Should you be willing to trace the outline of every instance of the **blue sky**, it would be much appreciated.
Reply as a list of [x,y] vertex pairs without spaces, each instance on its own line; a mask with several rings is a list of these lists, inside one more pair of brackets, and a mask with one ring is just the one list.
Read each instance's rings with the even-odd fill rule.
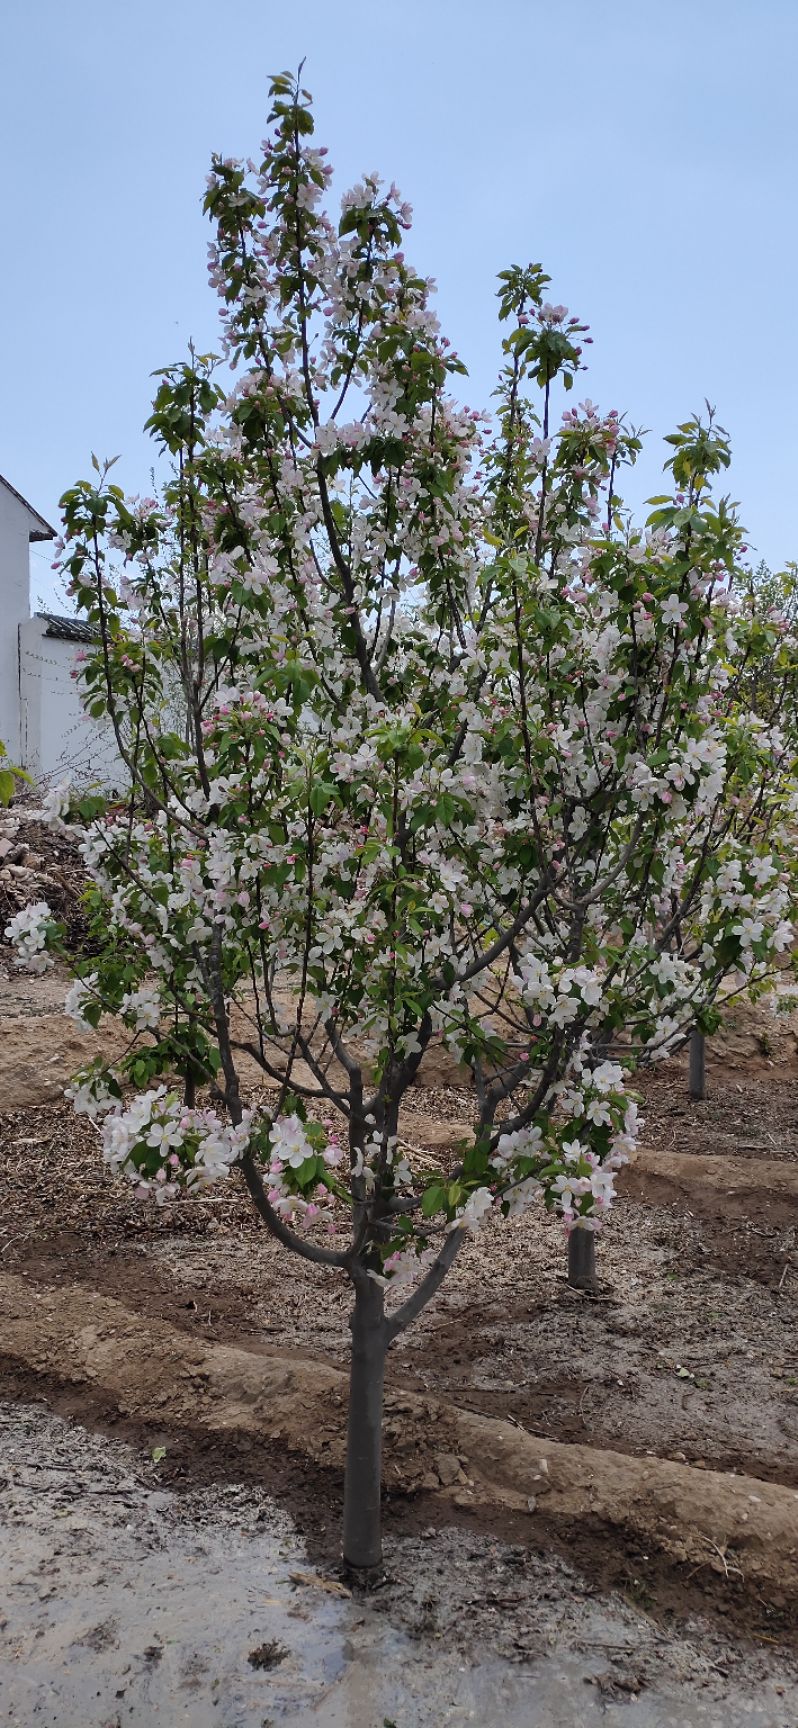
[[[439,314],[471,372],[462,392],[472,405],[487,405],[499,356],[493,277],[511,261],[540,260],[552,276],[552,295],[589,320],[594,342],[581,393],[651,429],[646,454],[625,494],[636,504],[658,488],[663,434],[709,397],[734,440],[732,484],[753,544],[775,567],[798,553],[793,497],[798,456],[798,364],[793,333],[798,256],[796,216],[798,29],[797,0],[547,0],[303,0],[35,0],[5,10],[0,86],[4,219],[0,306],[3,345],[0,471],[54,522],[62,489],[88,471],[89,451],[122,456],[117,477],[130,490],[147,490],[152,453],[141,428],[148,411],[152,370],[183,354],[188,339],[213,347],[217,312],[205,278],[206,223],[199,208],[210,154],[255,155],[265,124],[267,73],[307,61],[304,77],[316,100],[318,140],[329,145],[339,193],[366,168],[396,179],[416,211],[410,254],[439,283]],[[46,547],[33,559],[34,599],[52,595]]]

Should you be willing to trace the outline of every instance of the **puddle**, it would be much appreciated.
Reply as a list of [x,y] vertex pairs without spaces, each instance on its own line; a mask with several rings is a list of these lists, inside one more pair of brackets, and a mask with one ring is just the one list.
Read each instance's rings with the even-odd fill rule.
[[493,1728],[771,1728],[793,1728],[798,1716],[798,1682],[791,1661],[725,1647],[697,1622],[668,1633],[619,1597],[601,1597],[564,1565],[457,1530],[393,1540],[386,1554],[394,1582],[367,1604],[352,1598],[314,1569],[288,1520],[266,1495],[247,1486],[178,1493],[162,1491],[153,1459],[33,1408],[0,1407],[0,1479],[4,1520],[0,1538],[0,1719],[14,1728],[275,1728],[432,1728],[471,1723]]

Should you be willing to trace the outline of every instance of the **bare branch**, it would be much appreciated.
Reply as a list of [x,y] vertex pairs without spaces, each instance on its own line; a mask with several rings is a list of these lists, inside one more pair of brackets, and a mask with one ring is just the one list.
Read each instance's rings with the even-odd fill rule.
[[389,1343],[401,1334],[422,1311],[439,1289],[462,1246],[465,1232],[459,1227],[450,1232],[435,1261],[410,1297],[386,1322]]

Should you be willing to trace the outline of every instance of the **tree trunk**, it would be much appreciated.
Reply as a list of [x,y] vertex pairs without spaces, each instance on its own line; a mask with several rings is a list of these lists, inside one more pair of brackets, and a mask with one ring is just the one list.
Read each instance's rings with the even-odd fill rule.
[[362,1274],[355,1285],[355,1306],[350,1321],[352,1342],[344,1503],[343,1555],[345,1566],[365,1584],[374,1580],[382,1566],[381,1523],[382,1428],[385,1357],[388,1343],[382,1286]]
[[696,1100],[703,1100],[706,1095],[705,1072],[705,1043],[704,1034],[695,1026],[690,1034],[689,1047],[689,1096]]
[[568,1282],[573,1288],[591,1291],[597,1289],[595,1241],[595,1232],[577,1226],[571,1232],[568,1238]]

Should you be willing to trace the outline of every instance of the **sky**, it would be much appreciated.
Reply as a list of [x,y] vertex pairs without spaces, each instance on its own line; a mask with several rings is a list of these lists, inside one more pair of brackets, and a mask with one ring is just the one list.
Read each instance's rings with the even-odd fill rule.
[[[551,295],[589,321],[594,342],[578,393],[650,430],[644,455],[623,491],[635,509],[659,489],[664,434],[709,398],[732,437],[735,458],[729,481],[755,552],[777,568],[798,555],[798,522],[793,504],[798,456],[798,363],[793,333],[798,257],[795,190],[798,166],[798,0],[334,0],[68,0],[29,0],[4,10],[0,96],[4,220],[0,270],[0,472],[55,526],[61,491],[89,471],[90,453],[121,457],[115,476],[130,492],[147,492],[154,450],[143,432],[157,367],[217,342],[216,302],[206,282],[207,223],[200,206],[211,154],[255,156],[265,129],[268,75],[306,61],[303,81],[314,92],[318,142],[329,145],[336,196],[369,169],[396,180],[416,212],[407,255],[438,283],[438,315],[470,371],[461,391],[470,406],[487,407],[500,358],[494,276],[511,262],[541,261],[552,277]],[[32,549],[33,603],[55,598],[47,546]]]

